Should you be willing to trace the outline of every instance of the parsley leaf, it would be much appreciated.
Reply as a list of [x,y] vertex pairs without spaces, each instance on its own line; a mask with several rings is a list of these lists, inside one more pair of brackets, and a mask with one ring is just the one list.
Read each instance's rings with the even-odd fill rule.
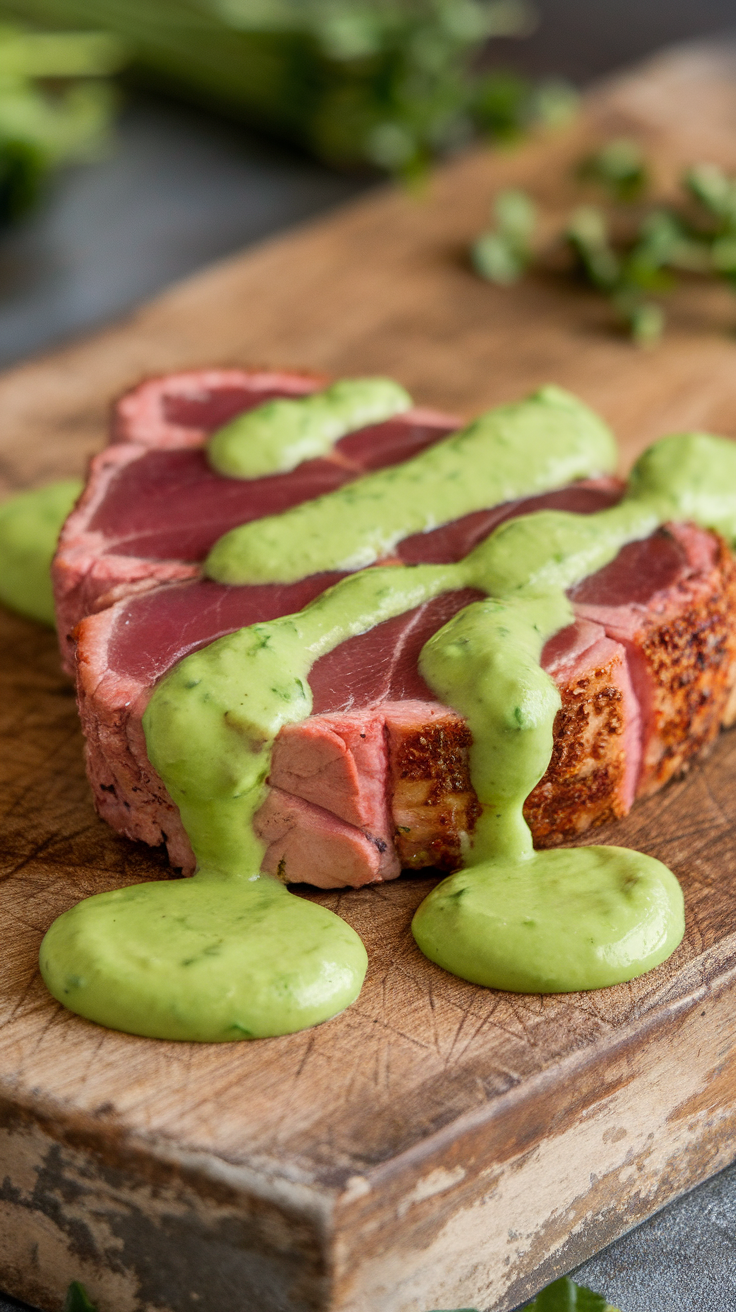
[[527,1305],[525,1312],[619,1312],[603,1296],[585,1287],[576,1284],[566,1276],[557,1280],[542,1290],[532,1302]]
[[74,1281],[69,1285],[64,1303],[63,1312],[97,1312],[97,1308],[90,1298],[84,1286],[79,1281]]
[[[576,1284],[566,1276],[555,1281],[544,1289],[529,1303],[525,1305],[523,1312],[619,1312],[619,1309],[608,1303],[605,1297],[585,1287]],[[476,1309],[454,1309],[453,1312],[476,1312]]]

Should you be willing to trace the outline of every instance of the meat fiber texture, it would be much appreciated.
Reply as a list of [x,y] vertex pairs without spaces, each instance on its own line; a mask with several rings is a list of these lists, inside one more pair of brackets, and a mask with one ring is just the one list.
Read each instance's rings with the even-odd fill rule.
[[329,457],[308,461],[292,472],[251,481],[224,478],[209,468],[203,448],[208,434],[233,417],[273,397],[301,397],[324,385],[325,380],[311,376],[260,371],[208,370],[148,380],[122,398],[113,413],[111,444],[92,460],[85,489],[61,533],[53,568],[57,623],[65,669],[74,672],[74,644],[69,635],[81,619],[121,599],[167,583],[199,578],[202,562],[217,539],[228,529],[328,492],[374,468],[403,461],[459,426],[458,419],[418,408],[341,440]]
[[[55,568],[59,612],[67,660],[76,651],[79,704],[86,738],[88,771],[99,812],[120,832],[153,845],[166,842],[172,863],[190,873],[195,862],[177,810],[147,758],[141,718],[155,681],[187,653],[237,628],[299,609],[341,576],[324,574],[283,586],[227,587],[201,577],[201,560],[226,529],[328,490],[371,468],[403,460],[456,427],[459,420],[420,410],[345,438],[331,460],[311,461],[293,473],[252,482],[224,479],[210,472],[201,449],[209,430],[268,396],[305,394],[323,381],[299,376],[210,371],[149,381],[120,401],[113,424],[114,444],[94,461],[85,495],[65,526]],[[645,541],[625,547],[614,562],[572,591],[576,622],[548,642],[541,659],[562,693],[549,769],[526,802],[525,813],[538,846],[556,845],[628,812],[635,797],[655,791],[712,743],[722,722],[729,720],[736,667],[736,583],[731,555],[719,539],[691,525],[670,525]],[[312,673],[313,715],[282,730],[274,747],[269,792],[255,823],[267,847],[263,868],[285,880],[338,888],[393,878],[404,868],[456,868],[480,811],[469,776],[470,732],[461,717],[439,703],[418,674],[418,655],[426,639],[478,593],[452,592],[345,643],[316,663]],[[458,560],[506,517],[550,506],[586,513],[616,503],[622,487],[613,480],[598,480],[473,515],[401,543],[396,554],[403,563]]]
[[[209,433],[235,416],[272,397],[303,396],[317,389],[323,380],[310,376],[262,371],[210,370],[176,374],[146,381],[119,400],[112,414],[110,445],[92,460],[84,492],[62,529],[53,567],[56,614],[63,664],[73,674],[74,648],[70,632],[83,617],[126,596],[166,583],[199,576],[198,564],[222,530],[219,525],[227,520],[227,511],[220,517],[221,480],[209,472],[202,450]],[[232,501],[232,527],[238,522],[237,492]]]

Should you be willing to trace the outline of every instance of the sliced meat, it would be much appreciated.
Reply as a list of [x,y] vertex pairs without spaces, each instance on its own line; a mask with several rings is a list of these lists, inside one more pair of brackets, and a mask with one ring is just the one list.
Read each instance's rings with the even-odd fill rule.
[[[239,627],[299,609],[341,576],[324,574],[287,586],[229,588],[201,578],[200,561],[225,529],[330,489],[363,471],[404,459],[454,428],[457,421],[420,411],[347,437],[332,457],[256,483],[221,478],[208,469],[201,446],[210,430],[268,395],[305,394],[316,381],[227,371],[146,382],[119,405],[115,443],[97,459],[83,502],[67,524],[56,567],[61,616],[75,627],[80,707],[87,740],[88,768],[99,811],[120,831],[150,843],[166,842],[173,863],[191,872],[193,857],[176,808],[147,760],[141,718],[154,683],[184,655]],[[729,709],[736,670],[734,564],[722,542],[690,526],[672,526],[643,543],[630,544],[613,564],[573,590],[577,621],[547,644],[542,661],[562,693],[549,769],[524,808],[538,846],[553,845],[627,812],[635,793],[655,790],[711,741]],[[479,814],[468,770],[469,730],[461,717],[438,702],[419,674],[418,655],[429,636],[478,593],[451,593],[345,643],[316,664],[311,677],[315,713],[305,722],[283,730],[274,748],[270,793],[256,821],[267,846],[264,868],[286,879],[336,887],[392,878],[404,867],[455,868]],[[622,485],[606,479],[476,513],[400,544],[396,555],[405,564],[459,560],[508,516],[553,506],[585,513],[616,503]]]
[[[96,460],[107,472],[113,457],[118,465],[87,525],[88,532],[101,534],[107,554],[156,562],[176,559],[192,563],[201,562],[222,533],[251,520],[282,512],[298,502],[331,492],[356,475],[354,471],[330,459],[310,460],[296,470],[254,480],[227,479],[210,468],[204,449],[150,450],[119,446],[111,448]],[[123,451],[130,457],[126,464],[121,464]]]
[[384,845],[393,837],[386,787],[387,760],[384,711],[380,704],[374,712],[312,716],[301,724],[285,726],[281,731],[274,746],[269,779],[272,785],[305,801],[324,807],[350,825],[357,826]]
[[583,514],[593,513],[614,505],[621,499],[623,484],[616,478],[600,478],[582,481],[577,484],[533,497],[506,503],[470,514],[427,533],[414,535],[400,543],[396,553],[404,564],[431,563],[445,563],[459,561],[507,519],[545,509],[566,511]]
[[307,395],[328,383],[326,378],[313,374],[265,370],[208,369],[183,372],[148,378],[124,394],[114,406],[111,419],[111,442],[134,442],[157,450],[201,445],[209,434],[252,406],[275,398]]
[[581,583],[571,594],[577,614],[601,625],[607,635],[625,648],[633,686],[642,712],[642,764],[637,790],[639,796],[649,795],[681,771],[713,742],[722,724],[730,718],[729,700],[736,676],[736,570],[731,553],[720,539],[691,525],[668,525],[647,541],[628,544],[608,567]]
[[227,420],[273,397],[305,395],[325,381],[298,375],[236,371],[201,371],[149,380],[122,398],[115,411],[112,445],[92,460],[85,492],[62,530],[53,569],[58,626],[64,665],[72,673],[73,647],[69,634],[81,619],[122,599],[163,584],[201,577],[201,563],[216,540],[232,528],[334,490],[368,470],[401,462],[459,427],[458,418],[416,408],[382,424],[367,427],[342,439],[328,458],[306,462],[294,471],[256,480],[228,479],[209,468],[203,446],[209,434]]
[[[155,681],[187,653],[245,625],[298,610],[338,577],[324,574],[287,586],[229,587],[204,579],[168,586],[122,601],[86,618],[74,629],[79,705],[87,746],[88,772],[100,813],[121,833],[151,843],[167,842],[172,862],[190,871],[193,858],[177,812],[147,760],[140,719]],[[376,703],[394,703],[399,721],[403,713],[401,698],[428,703],[434,696],[418,674],[417,661],[423,642],[461,607],[480,594],[468,591],[442,596],[417,612],[396,618],[357,639],[350,640],[315,664],[311,679],[315,714],[307,723],[310,744],[317,742],[317,716],[327,720],[318,759],[310,766],[304,752],[287,777],[280,774],[284,760],[280,739],[275,750],[275,779],[286,792],[329,811],[335,802],[318,791],[326,741],[335,746],[334,735],[342,736],[345,751],[337,750],[345,771],[341,808],[351,787],[355,790],[354,808],[336,812],[347,823],[357,822],[372,838],[393,837],[395,824],[387,809],[380,824],[373,809],[380,789],[373,783],[373,802],[361,781],[367,778],[365,752],[356,763],[352,750],[363,728],[336,719]],[[620,484],[605,479],[499,509],[503,517],[529,509],[553,506],[592,510],[607,506],[620,496]],[[467,520],[421,536],[431,559],[459,559],[468,548]],[[333,781],[339,763],[332,760]],[[474,543],[478,525],[471,525]]]
[[461,862],[463,846],[469,841],[481,809],[471,784],[468,755],[472,737],[463,717],[443,706],[407,700],[387,706],[388,790],[391,800],[395,844],[401,866],[414,869],[432,866],[447,870],[456,869]]
[[602,627],[580,619],[546,643],[541,662],[559,687],[562,703],[555,719],[553,751],[548,769],[526,801],[524,813],[538,847],[547,847],[570,841],[588,829],[627,815],[633,803],[641,758],[641,728],[639,707],[632,687],[625,649],[606,636]]
[[[336,573],[312,576],[295,584],[232,587],[201,578],[191,579],[176,587],[159,587],[145,596],[133,596],[128,605],[116,609],[108,658],[115,673],[135,677],[143,687],[153,684],[167,669],[192,651],[242,626],[296,611],[342,576]],[[613,504],[620,496],[621,485],[614,480],[602,479],[479,513],[491,520],[489,532],[507,517],[536,509],[555,508],[598,510]],[[479,539],[476,514],[403,542],[398,550],[410,549],[412,564],[426,558],[428,564],[460,560]],[[367,670],[366,678],[376,678],[375,670]],[[329,662],[319,669],[328,672]]]
[[[374,727],[377,710],[382,712],[387,752],[386,787],[391,803],[394,842],[402,867],[456,869],[480,811],[470,780],[468,753],[472,738],[462,717],[438,703],[415,670],[419,651],[428,637],[477,594],[452,593],[402,618],[403,633],[394,620],[351,640],[315,666],[311,677],[316,706],[324,705],[329,687],[339,686],[339,662],[347,689],[352,689],[352,709],[342,717],[358,727],[369,716]],[[568,840],[585,830],[626,814],[633,801],[640,759],[640,722],[623,646],[608,639],[600,626],[582,620],[566,628],[546,645],[541,662],[559,686],[563,702],[555,721],[553,758],[544,777],[530,795],[524,811],[538,846],[552,846]],[[300,751],[302,776],[307,772],[310,743],[330,716],[318,714],[289,730],[288,752]],[[298,778],[287,779],[283,752],[275,751],[271,782],[305,796]],[[353,786],[349,812],[344,806],[339,813],[359,825],[361,772],[354,768],[344,780]],[[330,788],[312,775],[308,800],[330,809]],[[363,672],[358,689],[354,684],[354,671],[376,670],[375,682],[370,687]],[[372,661],[371,654],[394,653]],[[329,660],[330,679],[324,678]]]
[[256,831],[268,845],[261,869],[287,882],[306,882],[322,888],[360,887],[366,884],[396,878],[402,871],[393,843],[364,833],[360,828],[342,821],[330,812],[273,786],[256,818]]
[[[454,867],[479,813],[468,772],[469,731],[460,717],[437,702],[416,669],[417,656],[428,636],[476,594],[452,593],[347,642],[317,663],[312,674],[315,715],[281,733],[275,748],[271,781],[276,791],[259,822],[269,844],[264,868],[329,887],[390,877],[397,865]],[[553,755],[547,772],[528,799],[525,812],[538,846],[554,845],[629,811],[642,761],[642,723],[629,672],[630,642],[619,642],[586,615],[547,644],[542,661],[561,689],[562,705],[555,722]],[[173,863],[192,870],[191,852],[176,810],[147,760],[140,720],[151,689],[133,672],[113,669],[108,654],[118,641],[117,626],[132,608],[155,603],[152,596],[125,603],[82,621],[79,634],[79,688],[90,775],[100,812],[120,831],[150,843],[166,841]],[[690,529],[685,535],[693,551],[698,537],[708,566],[656,591],[661,620],[647,637],[654,651],[673,652],[665,634],[680,634],[693,623],[693,596],[698,595],[702,634],[696,649],[703,660],[712,617],[736,619],[733,561],[712,536]],[[731,638],[724,644],[714,643],[717,679],[706,662],[686,661],[687,643],[680,640],[676,696],[667,713],[666,698],[658,704],[659,738],[683,729],[683,718],[692,712],[694,727],[724,718],[736,666]],[[306,853],[314,851],[321,834],[321,864],[306,874]],[[174,598],[184,587],[161,590]],[[681,751],[680,769],[692,755]],[[655,741],[645,730],[643,743]]]
[[[147,688],[187,654],[237,629],[298,611],[341,577],[337,574],[320,574],[289,585],[261,585],[245,588],[218,584],[210,580],[199,580],[176,586],[159,588],[115,607],[107,656],[110,672],[134,680],[139,688]],[[75,634],[80,661],[89,658],[88,633],[98,631],[80,626]]]
[[[263,868],[330,887],[391,877],[397,866],[454,868],[479,813],[468,770],[469,733],[462,719],[435,699],[417,671],[417,655],[430,634],[477,595],[453,592],[348,641],[315,664],[311,678],[316,713],[303,723],[284,729],[276,742],[270,779],[275,791],[259,820],[262,836],[270,843]],[[630,674],[630,645],[607,634],[602,624],[583,616],[545,645],[543,664],[559,686],[563,703],[555,721],[553,754],[548,771],[527,800],[525,812],[538,846],[552,846],[628,812],[638,783],[643,744],[648,744]],[[117,642],[116,623],[133,607],[154,604],[151,596],[87,618],[80,627],[80,701],[88,742],[89,768],[101,813],[128,836],[168,843],[172,861],[191,871],[192,856],[177,813],[147,761],[140,720],[150,689],[133,673],[112,669],[108,654]],[[688,550],[690,563],[665,585],[660,534],[649,540],[657,611],[674,633],[692,623],[693,596],[698,595],[700,616],[736,617],[733,558],[712,535],[690,528],[670,531]],[[718,680],[714,681],[709,662],[693,661],[666,723],[660,706],[660,733],[692,708],[696,729],[705,705],[718,722],[725,712],[735,670],[731,640],[717,658]],[[320,868],[304,864],[321,834]],[[604,587],[607,571],[601,571],[596,586]],[[637,546],[644,568],[647,547]],[[185,589],[170,588],[172,598]]]
[[[547,772],[526,801],[525,814],[538,847],[554,846],[628,813],[635,796],[654,792],[706,747],[730,715],[736,676],[736,593],[734,560],[720,539],[693,526],[669,526],[651,538],[625,547],[614,562],[573,591],[578,620],[547,643],[541,661],[560,689],[562,704],[555,721],[553,754]],[[480,811],[468,774],[469,731],[460,716],[437,703],[416,670],[416,656],[429,635],[474,594],[449,594],[431,604],[350,641],[315,665],[312,678],[316,710],[330,711],[336,700],[356,726],[370,714],[374,732],[377,705],[383,713],[387,748],[387,791],[391,801],[395,847],[402,867],[456,869]],[[317,715],[290,730],[290,750],[296,751],[301,735],[301,769],[308,772],[308,745],[329,715]],[[341,814],[360,827],[360,770],[352,769],[342,785],[355,790]],[[311,778],[310,802],[329,809],[329,790]],[[291,778],[287,787],[299,794],[300,779]],[[282,772],[273,781],[288,783]],[[275,756],[280,772],[284,758]]]

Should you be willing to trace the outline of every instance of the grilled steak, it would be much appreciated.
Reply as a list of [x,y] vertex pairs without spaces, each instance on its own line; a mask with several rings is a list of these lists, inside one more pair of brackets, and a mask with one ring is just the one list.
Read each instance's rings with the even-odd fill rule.
[[[68,657],[76,647],[80,711],[87,741],[88,771],[100,813],[119,831],[152,844],[166,841],[172,862],[190,872],[194,861],[176,809],[147,759],[140,720],[155,681],[188,652],[244,625],[298,610],[341,576],[320,574],[291,585],[229,587],[201,578],[201,560],[226,529],[328,490],[366,470],[405,459],[454,428],[453,419],[418,411],[342,440],[333,458],[304,464],[294,473],[245,483],[211,474],[200,448],[209,429],[278,390],[232,372],[155,380],[122,401],[115,425],[116,443],[96,459],[84,499],[65,527],[55,569],[60,617],[75,633],[64,641]],[[577,621],[546,644],[542,663],[562,692],[549,769],[527,800],[525,812],[538,846],[554,845],[627,812],[636,795],[654,791],[710,744],[731,711],[729,703],[736,673],[736,578],[731,555],[717,537],[691,526],[674,525],[623,549],[615,561],[572,591]],[[255,822],[267,846],[264,868],[282,878],[333,887],[395,877],[403,867],[454,869],[479,812],[468,769],[469,729],[458,715],[439,703],[418,672],[418,654],[429,636],[478,594],[453,592],[346,642],[316,663],[310,679],[315,710],[307,721],[283,729],[275,744],[268,797]],[[622,486],[602,479],[479,513],[402,542],[396,554],[403,563],[458,561],[505,518],[549,506],[586,513],[616,503]],[[300,378],[291,395],[316,385]]]

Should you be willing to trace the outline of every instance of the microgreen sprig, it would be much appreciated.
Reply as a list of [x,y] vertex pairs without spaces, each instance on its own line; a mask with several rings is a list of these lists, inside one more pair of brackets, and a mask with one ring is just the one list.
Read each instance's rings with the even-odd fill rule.
[[[693,274],[723,279],[736,290],[736,181],[714,164],[696,164],[683,173],[681,195],[674,203],[650,205],[642,210],[640,203],[650,185],[650,170],[639,148],[632,142],[612,141],[582,161],[574,172],[581,183],[597,185],[607,193],[608,205],[585,203],[574,208],[558,236],[572,257],[571,270],[607,298],[619,323],[627,328],[633,340],[643,346],[655,344],[663,332],[666,318],[661,299],[677,285],[678,274]],[[478,275],[503,286],[517,281],[539,257],[535,250],[537,212],[533,200],[522,191],[502,191],[497,196],[492,210],[493,226],[481,234],[471,246],[471,260]],[[621,224],[622,207],[631,207],[635,201],[639,206],[635,224]]]
[[[586,1287],[578,1285],[569,1277],[565,1276],[555,1281],[544,1289],[529,1303],[524,1306],[523,1312],[619,1312],[619,1310],[609,1303],[604,1296],[593,1291]],[[454,1312],[475,1312],[475,1309],[465,1309],[454,1309]]]

